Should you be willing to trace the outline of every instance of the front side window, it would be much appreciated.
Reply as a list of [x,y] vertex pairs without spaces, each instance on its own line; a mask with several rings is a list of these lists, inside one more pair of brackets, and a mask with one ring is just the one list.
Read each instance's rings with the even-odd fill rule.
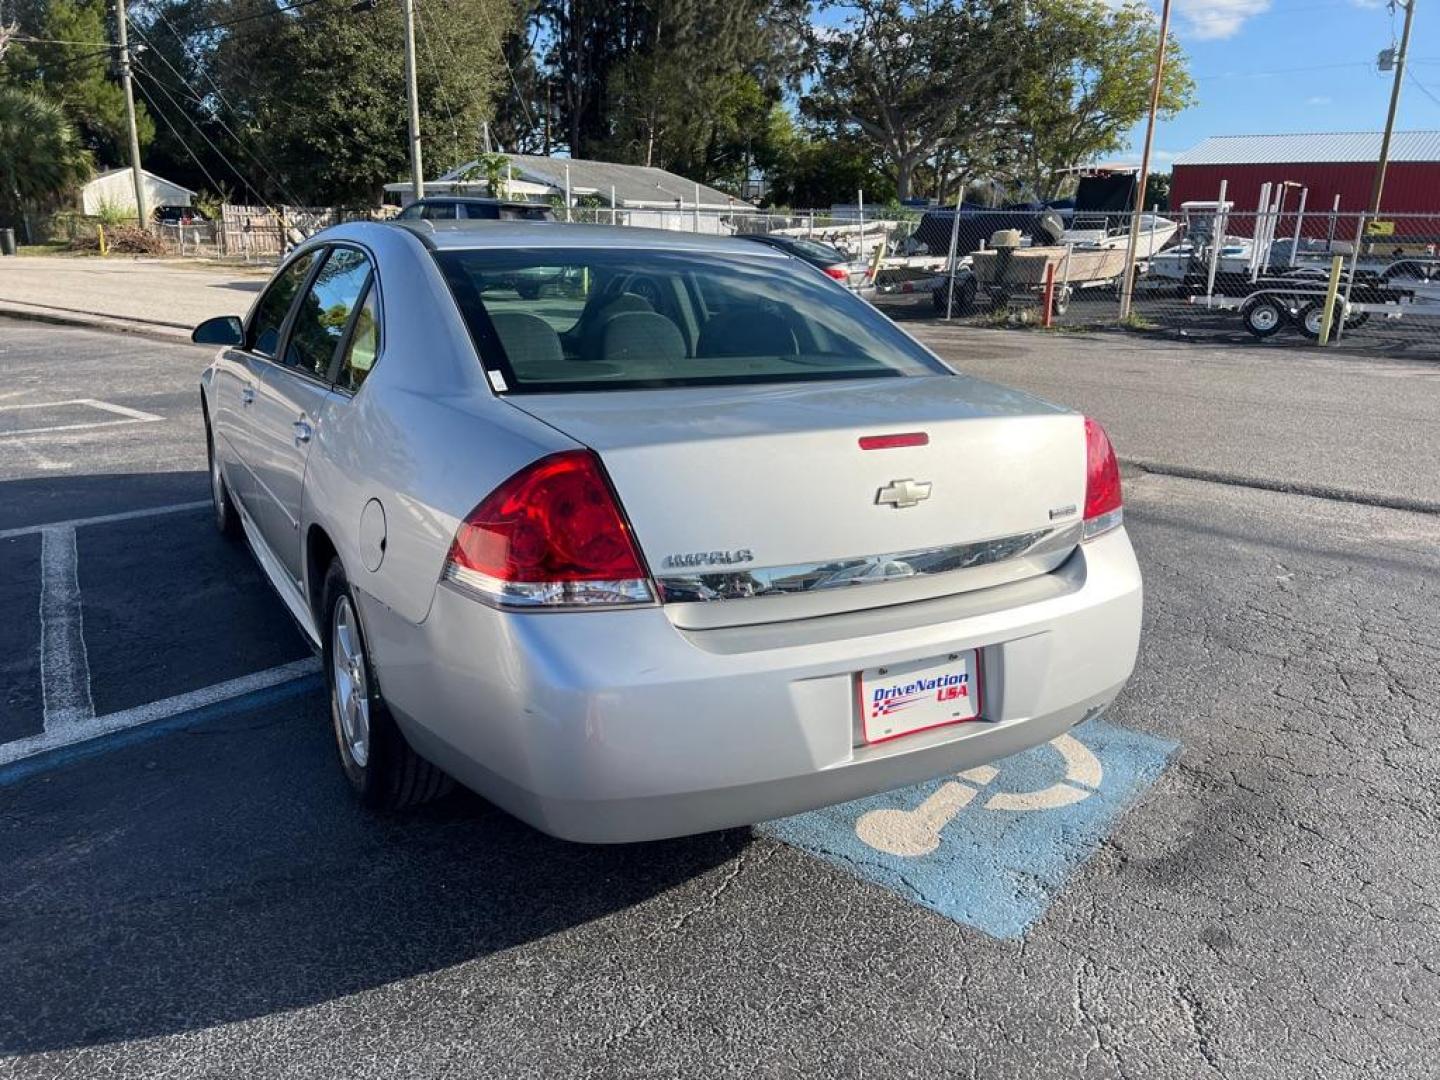
[[247,337],[247,348],[270,357],[275,356],[283,323],[295,297],[315,264],[319,253],[311,252],[297,259],[278,274],[258,303],[251,320]]
[[498,208],[493,205],[477,203],[459,204],[459,208],[463,211],[461,216],[471,220],[496,220],[500,215]]
[[378,356],[380,336],[377,292],[372,279],[360,308],[356,315],[350,339],[346,346],[336,384],[338,388],[354,393],[358,390],[374,366]]
[[443,202],[439,203],[427,203],[422,206],[420,213],[421,218],[428,220],[455,220],[457,216],[457,207],[456,203]]
[[328,378],[331,362],[369,277],[369,262],[359,250],[339,246],[332,250],[297,310],[285,351],[284,364],[319,378]]
[[771,254],[694,253],[645,249],[628,251],[547,249],[530,250],[450,250],[435,253],[486,368],[499,369],[510,392],[580,390],[914,376],[947,373],[947,369],[868,304],[834,287],[808,267]]

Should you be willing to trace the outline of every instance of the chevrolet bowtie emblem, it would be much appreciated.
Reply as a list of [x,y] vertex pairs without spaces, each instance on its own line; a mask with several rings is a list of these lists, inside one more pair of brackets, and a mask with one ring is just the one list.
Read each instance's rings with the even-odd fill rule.
[[877,492],[876,503],[889,505],[897,509],[912,507],[929,498],[932,487],[931,482],[918,482],[912,479],[900,479],[892,482]]

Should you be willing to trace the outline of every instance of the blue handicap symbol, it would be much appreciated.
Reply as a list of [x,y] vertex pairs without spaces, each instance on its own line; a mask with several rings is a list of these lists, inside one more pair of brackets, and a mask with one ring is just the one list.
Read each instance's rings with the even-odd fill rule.
[[759,830],[946,916],[998,938],[1018,938],[1043,914],[1071,874],[1093,854],[1123,812],[1156,781],[1179,743],[1095,719],[1044,745],[953,777],[763,824]]

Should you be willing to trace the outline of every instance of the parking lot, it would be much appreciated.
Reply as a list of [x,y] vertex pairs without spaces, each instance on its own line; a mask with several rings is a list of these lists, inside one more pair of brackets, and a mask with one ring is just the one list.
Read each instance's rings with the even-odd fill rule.
[[310,651],[246,552],[211,527],[197,384],[206,349],[0,319],[0,1076],[446,1076],[892,1076],[1208,1078],[1433,1077],[1440,1068],[1440,859],[1440,619],[1440,401],[1434,365],[1283,350],[1156,344],[1116,335],[1066,339],[928,327],[926,340],[966,371],[1022,386],[1097,415],[1126,459],[1126,520],[1146,576],[1145,629],[1137,674],[1109,714],[1019,758],[872,800],[741,830],[645,845],[588,847],[548,839],[463,791],[418,811],[384,816],[359,809],[334,763],[326,702]]

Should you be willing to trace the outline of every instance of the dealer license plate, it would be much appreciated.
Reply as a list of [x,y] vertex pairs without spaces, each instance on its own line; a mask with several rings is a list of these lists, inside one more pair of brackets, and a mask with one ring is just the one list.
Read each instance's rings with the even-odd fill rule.
[[936,727],[976,719],[980,713],[981,682],[978,650],[968,650],[947,656],[866,670],[859,673],[859,703],[863,738],[866,743],[880,742]]

